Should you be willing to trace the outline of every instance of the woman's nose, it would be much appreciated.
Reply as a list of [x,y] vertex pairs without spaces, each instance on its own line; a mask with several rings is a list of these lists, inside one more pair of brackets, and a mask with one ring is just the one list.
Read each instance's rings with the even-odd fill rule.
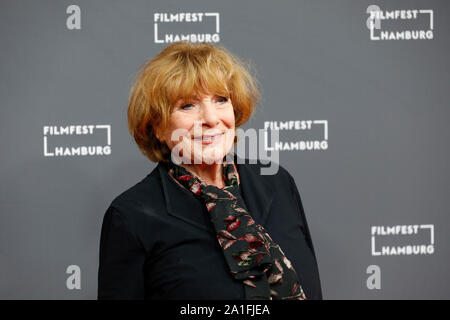
[[215,106],[213,102],[209,101],[207,101],[202,103],[202,108],[201,116],[203,123],[205,123],[212,127],[214,127],[219,121],[219,117]]

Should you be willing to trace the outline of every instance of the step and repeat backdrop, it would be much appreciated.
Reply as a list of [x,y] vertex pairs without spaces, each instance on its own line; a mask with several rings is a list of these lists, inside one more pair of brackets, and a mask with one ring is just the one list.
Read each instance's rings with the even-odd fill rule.
[[156,165],[141,154],[127,130],[126,110],[130,86],[139,67],[169,44],[180,40],[220,44],[251,64],[261,88],[262,99],[253,117],[242,128],[278,132],[279,140],[260,143],[261,154],[278,152],[279,161],[294,177],[301,196],[317,256],[324,299],[450,299],[450,215],[448,202],[450,187],[450,107],[450,3],[446,1],[240,1],[158,0],[108,1],[47,1],[3,0],[0,4],[0,174],[0,299],[96,299],[100,230],[105,211],[115,197],[144,178]]

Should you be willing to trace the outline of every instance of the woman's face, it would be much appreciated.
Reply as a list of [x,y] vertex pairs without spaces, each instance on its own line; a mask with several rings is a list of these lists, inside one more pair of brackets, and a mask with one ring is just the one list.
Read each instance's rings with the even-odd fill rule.
[[187,102],[180,101],[176,102],[169,120],[169,126],[160,136],[167,144],[174,155],[180,157],[184,164],[220,163],[224,156],[230,151],[234,141],[235,135],[235,121],[234,112],[231,99],[221,96],[212,94],[201,97],[194,97],[191,101]]

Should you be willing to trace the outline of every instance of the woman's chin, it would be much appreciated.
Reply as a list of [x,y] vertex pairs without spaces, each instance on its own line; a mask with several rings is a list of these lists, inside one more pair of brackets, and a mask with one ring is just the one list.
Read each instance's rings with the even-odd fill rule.
[[201,163],[211,164],[216,163],[221,163],[223,159],[228,152],[224,152],[227,150],[231,150],[231,145],[226,148],[223,144],[211,145],[205,145],[197,144],[194,148],[194,152],[192,153],[192,157],[196,163],[200,164]]
[[209,150],[209,152],[207,151],[203,152],[199,154],[194,154],[193,159],[194,157],[194,163],[201,164],[199,163],[206,164],[221,163],[223,158],[226,155],[222,152],[216,152]]
[[194,151],[191,155],[191,159],[193,159],[193,163],[196,164],[205,164],[222,163],[223,158],[225,157],[228,152],[225,152],[224,148],[222,147],[212,147],[210,148],[202,148],[194,150]]

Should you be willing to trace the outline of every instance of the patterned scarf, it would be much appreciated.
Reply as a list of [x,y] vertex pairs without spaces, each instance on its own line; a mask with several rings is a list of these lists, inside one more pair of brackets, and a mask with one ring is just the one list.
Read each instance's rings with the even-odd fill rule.
[[225,187],[221,189],[213,185],[206,184],[183,167],[168,160],[169,173],[182,185],[196,195],[201,197],[205,202],[206,208],[209,213],[216,232],[218,241],[222,249],[231,273],[234,278],[243,282],[247,299],[277,299],[304,300],[306,297],[300,284],[295,270],[291,263],[286,257],[281,249],[271,238],[265,229],[254,221],[247,209],[239,191],[239,185],[233,161],[225,161],[226,155],[222,164],[222,169]]

